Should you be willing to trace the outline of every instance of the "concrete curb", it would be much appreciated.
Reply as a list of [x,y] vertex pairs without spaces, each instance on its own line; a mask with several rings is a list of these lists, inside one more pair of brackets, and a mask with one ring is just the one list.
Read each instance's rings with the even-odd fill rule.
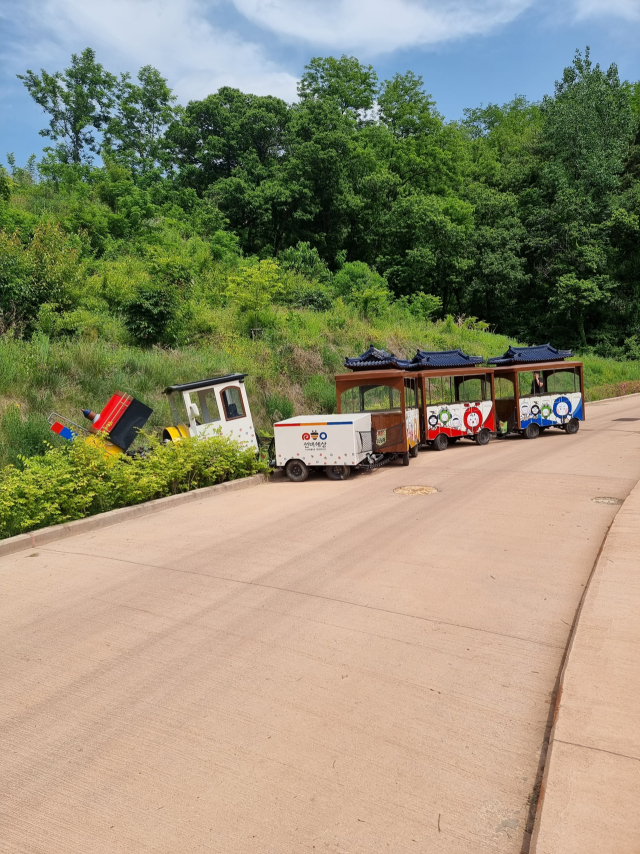
[[128,520],[158,513],[176,506],[217,496],[229,492],[248,488],[269,482],[269,476],[264,473],[231,481],[130,506],[109,511],[67,523],[46,528],[0,540],[0,557],[13,554],[24,549],[45,545],[74,535],[104,528]]
[[621,400],[622,399],[640,397],[640,392],[636,392],[625,395],[621,395],[609,398],[605,398],[592,401],[585,401],[586,405],[596,405],[608,402]]
[[630,773],[625,763],[638,762],[637,711],[640,692],[637,658],[640,651],[640,586],[638,579],[640,544],[640,485],[639,481],[619,509],[603,541],[577,612],[561,670],[553,720],[530,850],[531,854],[594,854],[601,851],[635,852],[640,832],[640,815],[633,806],[640,798],[640,778],[637,767]]

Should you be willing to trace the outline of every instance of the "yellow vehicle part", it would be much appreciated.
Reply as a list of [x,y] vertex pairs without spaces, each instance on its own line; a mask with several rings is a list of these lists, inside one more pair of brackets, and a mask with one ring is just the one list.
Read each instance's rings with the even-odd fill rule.
[[179,425],[164,428],[163,433],[163,441],[168,441],[177,442],[184,438],[189,437],[189,429],[183,424],[177,424]]
[[109,456],[118,456],[123,452],[120,448],[108,440],[101,438],[100,435],[90,435],[85,439],[85,443],[102,451]]

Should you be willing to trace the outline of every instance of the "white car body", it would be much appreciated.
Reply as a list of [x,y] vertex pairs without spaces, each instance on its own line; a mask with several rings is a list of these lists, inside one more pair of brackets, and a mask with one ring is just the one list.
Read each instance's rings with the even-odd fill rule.
[[[320,415],[297,416],[275,423],[274,428],[276,465],[283,468],[290,459],[299,459],[309,466],[358,465],[367,455],[367,450],[362,450],[363,444],[359,433],[371,434],[371,413],[344,414],[334,416]],[[364,448],[370,448],[370,442],[364,442]]]

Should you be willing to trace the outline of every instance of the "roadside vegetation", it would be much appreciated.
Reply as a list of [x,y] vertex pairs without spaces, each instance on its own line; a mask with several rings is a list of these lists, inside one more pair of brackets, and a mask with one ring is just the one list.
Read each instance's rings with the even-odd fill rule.
[[[59,73],[27,71],[21,79],[50,122],[41,132],[51,145],[21,166],[11,154],[0,172],[0,466],[13,465],[0,477],[14,485],[57,460],[76,459],[49,430],[46,417],[52,410],[77,420],[81,408],[100,409],[114,390],[128,391],[154,408],[150,430],[171,420],[162,390],[168,385],[229,372],[244,372],[257,429],[266,432],[276,419],[304,412],[331,412],[335,406],[334,376],[345,360],[373,344],[409,358],[416,350],[457,348],[486,357],[502,354],[510,343],[571,346],[584,361],[588,399],[638,391],[640,379],[640,84],[620,81],[615,64],[604,70],[578,51],[549,96],[534,104],[519,96],[507,104],[466,110],[463,120],[446,123],[419,77],[409,72],[381,82],[372,68],[351,57],[313,59],[303,72],[295,105],[226,88],[180,107],[159,71],[145,66],[136,77],[111,74],[88,48]],[[57,450],[40,462],[27,460],[44,454],[49,443]]]

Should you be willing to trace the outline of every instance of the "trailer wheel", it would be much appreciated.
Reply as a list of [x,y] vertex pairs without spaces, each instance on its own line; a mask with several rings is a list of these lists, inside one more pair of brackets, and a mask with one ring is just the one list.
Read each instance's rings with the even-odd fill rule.
[[568,434],[574,434],[578,432],[580,424],[579,420],[575,418],[571,418],[567,424],[565,429]]
[[446,450],[449,444],[449,440],[446,434],[442,433],[438,433],[433,441],[433,446],[435,450],[442,451]]
[[344,480],[349,477],[351,470],[350,466],[346,465],[334,465],[332,466],[326,466],[325,469],[326,476],[331,480],[337,481]]
[[403,453],[402,456],[402,465],[407,467],[410,463],[410,454],[408,450],[407,452]]
[[417,458],[419,453],[419,448],[417,443],[416,445],[415,445],[411,447],[409,452],[411,457],[413,458]]
[[538,437],[540,433],[540,429],[538,424],[532,421],[526,428],[524,432],[524,436],[528,439],[534,439]]
[[490,440],[491,434],[490,430],[487,428],[482,428],[476,436],[476,441],[478,445],[484,445],[488,444]]
[[300,483],[306,481],[309,475],[309,470],[305,463],[298,459],[290,459],[285,466],[285,473],[291,481]]

